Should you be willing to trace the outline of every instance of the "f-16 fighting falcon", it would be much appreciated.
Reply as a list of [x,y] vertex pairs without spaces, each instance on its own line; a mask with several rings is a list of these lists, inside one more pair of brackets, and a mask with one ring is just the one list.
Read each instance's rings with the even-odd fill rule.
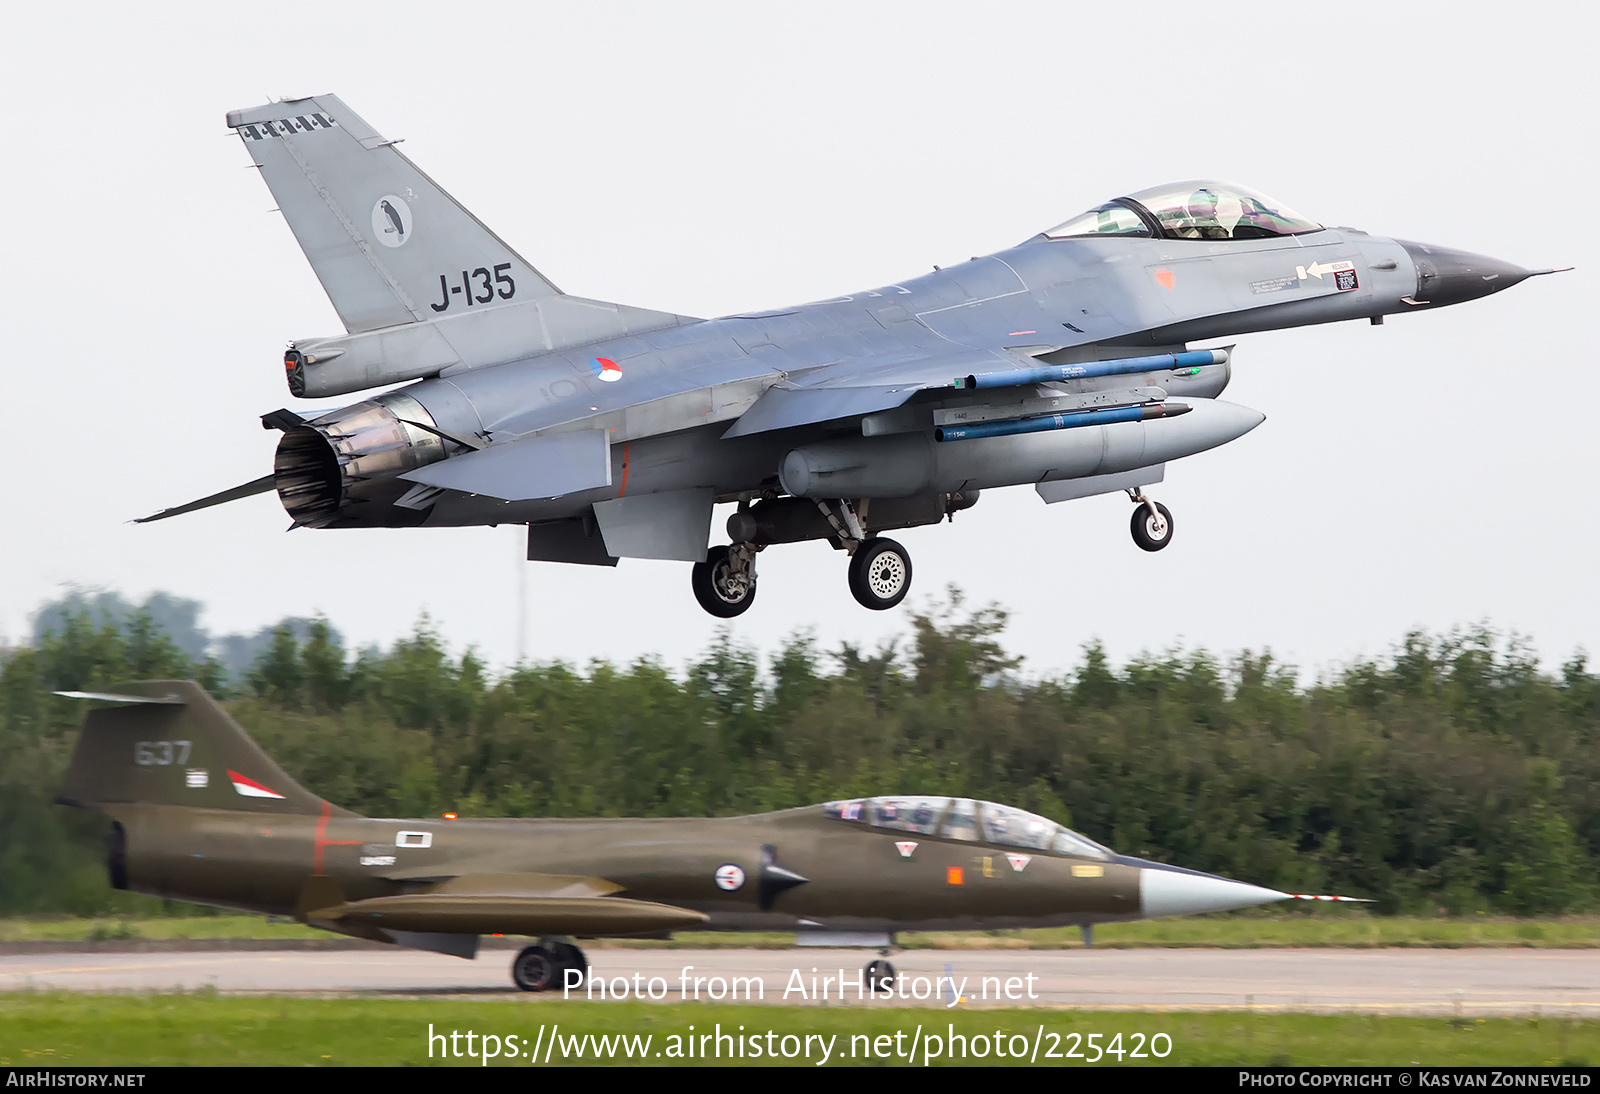
[[[736,818],[572,819],[366,819],[333,805],[295,784],[197,684],[177,680],[120,684],[114,692],[62,694],[110,703],[87,716],[57,801],[110,817],[109,870],[114,888],[286,917],[351,936],[473,959],[482,933],[534,936],[513,962],[513,981],[530,992],[579,982],[588,964],[572,937],[660,936],[678,930],[795,931],[801,944],[867,946],[889,952],[895,932],[1079,925],[1087,937],[1092,924],[1241,908],[1289,899],[1291,894],[1123,855],[1043,817],[999,804],[945,796],[874,797]],[[867,977],[886,987],[896,972],[881,958],[868,966]]]
[[[565,295],[334,96],[321,96],[230,112],[226,123],[241,137],[344,324],[345,335],[295,340],[283,357],[291,394],[316,399],[415,381],[308,420],[286,409],[263,415],[263,426],[281,430],[272,475],[145,519],[159,519],[275,488],[296,528],[528,525],[528,559],[609,566],[624,557],[689,561],[693,594],[711,615],[735,617],[754,601],[758,554],[768,546],[821,538],[847,553],[850,589],[864,607],[886,610],[906,597],[913,571],[907,550],[882,532],[939,522],[975,504],[981,490],[1031,483],[1047,504],[1124,490],[1133,501],[1132,538],[1148,552],[1172,542],[1173,515],[1145,491],[1163,480],[1165,463],[1233,441],[1263,421],[1262,413],[1217,399],[1230,379],[1233,349],[1188,346],[1250,332],[1440,308],[1500,291],[1538,273],[1491,258],[1319,224],[1245,187],[1205,179],[1162,186],[1111,200],[1004,251],[884,287],[799,306],[706,320]],[[715,503],[735,503],[724,545],[708,546]]]

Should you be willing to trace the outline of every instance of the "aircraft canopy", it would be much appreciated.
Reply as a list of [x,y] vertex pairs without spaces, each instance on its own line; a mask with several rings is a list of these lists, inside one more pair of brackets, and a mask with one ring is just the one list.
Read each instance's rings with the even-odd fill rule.
[[895,796],[829,802],[823,806],[825,815],[833,819],[951,839],[1014,846],[1059,854],[1105,860],[1111,858],[1111,850],[1055,822],[1023,810],[986,801],[940,796]]
[[1256,191],[1218,180],[1192,180],[1144,190],[1115,200],[1073,218],[1044,233],[1050,239],[1080,238],[1106,235],[1160,237],[1174,239],[1252,239],[1291,235],[1320,230],[1321,226]]

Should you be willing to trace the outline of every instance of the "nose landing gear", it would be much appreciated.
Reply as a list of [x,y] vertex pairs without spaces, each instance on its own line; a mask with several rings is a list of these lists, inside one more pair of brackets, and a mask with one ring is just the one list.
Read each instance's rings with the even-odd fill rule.
[[1173,517],[1167,507],[1134,490],[1128,490],[1129,496],[1136,506],[1130,525],[1131,533],[1135,543],[1143,550],[1153,552],[1161,550],[1171,542],[1173,531]]

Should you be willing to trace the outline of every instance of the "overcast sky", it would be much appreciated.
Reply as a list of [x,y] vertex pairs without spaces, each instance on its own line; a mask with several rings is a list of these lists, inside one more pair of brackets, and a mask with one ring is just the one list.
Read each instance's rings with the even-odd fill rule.
[[[807,3],[338,4],[14,5],[6,14],[0,291],[10,468],[4,477],[0,636],[25,634],[29,612],[70,582],[202,599],[213,632],[252,630],[285,615],[324,612],[356,643],[393,641],[427,610],[456,649],[472,644],[497,665],[516,659],[519,529],[294,531],[272,494],[151,526],[125,521],[265,474],[275,443],[257,416],[290,405],[280,360],[285,341],[340,332],[338,321],[224,113],[276,98],[335,92],[565,291],[703,317],[831,297],[1001,249],[1111,197],[1170,180],[1212,175],[1253,186],[1317,221],[1575,271],[1437,312],[1243,337],[1226,398],[1264,411],[1266,423],[1231,446],[1174,463],[1155,495],[1175,512],[1174,543],[1159,555],[1134,548],[1122,495],[1045,506],[1027,486],[989,493],[953,524],[896,533],[914,554],[913,605],[954,585],[1014,612],[1008,643],[1039,673],[1068,667],[1095,636],[1118,658],[1181,644],[1225,652],[1266,647],[1311,671],[1386,650],[1411,627],[1438,631],[1482,621],[1529,636],[1549,662],[1600,644],[1592,326],[1596,297],[1597,14],[1594,5]],[[686,564],[625,560],[614,570],[527,563],[529,658],[577,661],[658,653],[675,666],[705,647],[717,626],[692,600]],[[907,611],[866,612],[847,593],[844,555],[805,543],[763,553],[758,600],[734,634],[767,650],[796,629],[870,645],[905,628]]]

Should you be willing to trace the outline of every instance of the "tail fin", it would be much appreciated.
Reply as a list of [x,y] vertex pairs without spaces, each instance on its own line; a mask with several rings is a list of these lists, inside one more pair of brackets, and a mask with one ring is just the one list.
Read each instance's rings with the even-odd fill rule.
[[239,133],[349,333],[439,318],[474,308],[561,295],[559,290],[333,95],[325,95],[229,112],[226,123]]
[[57,801],[61,804],[104,811],[105,806],[133,803],[235,810],[272,814],[319,815],[328,805],[296,783],[272,761],[199,685],[186,681],[145,681],[120,685],[111,693],[60,693],[70,697],[114,701],[122,705],[92,710],[87,716]]

